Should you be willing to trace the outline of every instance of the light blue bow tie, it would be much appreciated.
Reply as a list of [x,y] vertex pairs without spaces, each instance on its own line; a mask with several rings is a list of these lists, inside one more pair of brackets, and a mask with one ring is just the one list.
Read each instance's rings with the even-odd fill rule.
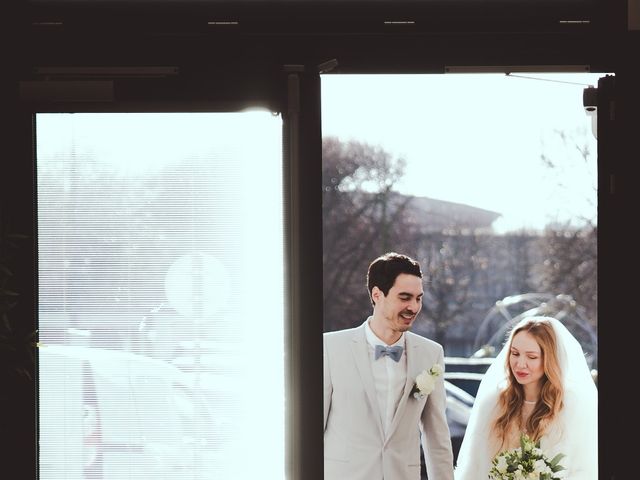
[[398,345],[394,346],[386,347],[382,345],[375,345],[375,358],[376,360],[382,356],[387,355],[397,362],[400,360],[403,351],[403,347]]

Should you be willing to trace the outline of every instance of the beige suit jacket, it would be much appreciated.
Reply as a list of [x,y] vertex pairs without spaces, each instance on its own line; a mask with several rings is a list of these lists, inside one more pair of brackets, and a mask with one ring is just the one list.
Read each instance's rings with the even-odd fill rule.
[[446,399],[442,375],[437,378],[436,385],[432,393],[421,399],[414,398],[411,393],[417,375],[437,363],[444,367],[443,349],[439,344],[410,332],[406,332],[407,379],[402,397],[388,432],[385,437],[377,400],[365,333],[364,324],[355,328],[324,334],[324,480],[420,480],[420,441],[423,448],[429,480],[453,480],[453,457],[449,430],[445,415]]

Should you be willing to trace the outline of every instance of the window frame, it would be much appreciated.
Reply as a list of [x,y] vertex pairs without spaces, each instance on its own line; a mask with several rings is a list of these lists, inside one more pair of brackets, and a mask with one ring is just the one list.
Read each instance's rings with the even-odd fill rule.
[[[599,204],[599,316],[603,319],[624,319],[634,307],[632,285],[616,286],[619,270],[637,271],[638,255],[628,231],[628,220],[618,213],[638,199],[627,179],[632,178],[633,154],[637,155],[635,111],[640,107],[636,86],[640,77],[634,69],[638,62],[622,53],[639,48],[639,37],[627,29],[625,0],[597,0],[593,7],[599,21],[589,25],[549,26],[549,22],[510,23],[506,14],[496,23],[478,27],[471,9],[456,26],[452,10],[441,10],[440,19],[449,16],[437,29],[431,21],[420,26],[379,24],[389,11],[370,2],[328,7],[325,13],[293,8],[302,17],[297,24],[285,20],[293,7],[289,4],[274,7],[275,22],[264,25],[265,6],[254,5],[246,12],[247,27],[206,26],[199,21],[211,13],[227,18],[229,9],[191,4],[179,12],[140,3],[138,13],[121,20],[118,9],[90,11],[65,3],[16,9],[9,34],[25,48],[8,60],[5,117],[7,127],[4,144],[11,169],[2,179],[2,230],[25,234],[27,238],[9,263],[15,273],[11,286],[21,297],[11,314],[21,318],[21,333],[27,335],[37,328],[36,244],[33,115],[41,111],[97,111],[114,110],[162,111],[188,108],[201,109],[217,103],[231,108],[258,97],[278,105],[287,119],[295,105],[300,104],[297,151],[299,164],[286,167],[287,203],[298,207],[287,217],[289,250],[297,250],[290,266],[289,286],[297,288],[290,315],[298,315],[297,330],[288,338],[291,400],[288,468],[293,480],[322,478],[322,420],[321,368],[322,294],[321,193],[312,193],[321,182],[321,149],[319,72],[330,64],[336,73],[443,73],[447,66],[497,67],[531,65],[588,65],[591,71],[616,73],[615,85],[599,101],[616,103],[615,129],[610,126],[610,143],[599,142],[600,193]],[[97,66],[116,67],[129,66],[178,66],[180,75],[160,78],[146,75],[110,78],[115,82],[116,102],[93,101],[35,102],[19,95],[21,81],[46,82],[56,78],[36,71],[41,67]],[[0,390],[1,422],[11,447],[7,452],[13,467],[32,479],[37,473],[37,379],[31,367],[31,379],[8,374]],[[604,475],[623,477],[622,446],[602,440],[616,437],[616,425],[625,421],[611,394],[624,383],[618,369],[625,351],[632,351],[631,336],[619,339],[614,324],[603,321],[599,327],[600,355],[600,406],[601,469]],[[400,15],[417,6],[403,3],[393,13]],[[99,76],[83,75],[81,81],[105,81]],[[434,7],[418,12],[424,18],[434,13]],[[364,5],[372,5],[372,11],[363,17]],[[287,80],[292,73],[299,80],[291,85]],[[285,166],[292,153],[286,148]],[[147,23],[136,23],[144,13]]]

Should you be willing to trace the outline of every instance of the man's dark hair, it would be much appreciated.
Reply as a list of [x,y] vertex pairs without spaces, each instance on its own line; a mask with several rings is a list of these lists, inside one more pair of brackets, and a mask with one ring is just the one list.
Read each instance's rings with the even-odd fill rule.
[[[422,272],[419,263],[408,256],[394,252],[388,252],[373,260],[369,266],[367,277],[367,286],[370,297],[374,286],[377,286],[382,292],[386,296],[393,285],[398,275],[403,274],[409,274],[422,278]],[[373,299],[371,304],[374,305]]]

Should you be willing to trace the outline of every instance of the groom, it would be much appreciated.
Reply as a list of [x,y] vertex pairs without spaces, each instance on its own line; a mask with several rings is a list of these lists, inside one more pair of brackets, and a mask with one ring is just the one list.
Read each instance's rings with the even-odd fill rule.
[[449,431],[445,415],[446,400],[442,372],[444,365],[443,349],[440,345],[409,331],[421,308],[423,292],[421,268],[416,261],[404,255],[389,252],[376,259],[370,264],[367,276],[367,285],[374,313],[359,327],[324,334],[324,480],[420,480],[420,442],[423,448],[429,480],[453,480],[453,458]]

